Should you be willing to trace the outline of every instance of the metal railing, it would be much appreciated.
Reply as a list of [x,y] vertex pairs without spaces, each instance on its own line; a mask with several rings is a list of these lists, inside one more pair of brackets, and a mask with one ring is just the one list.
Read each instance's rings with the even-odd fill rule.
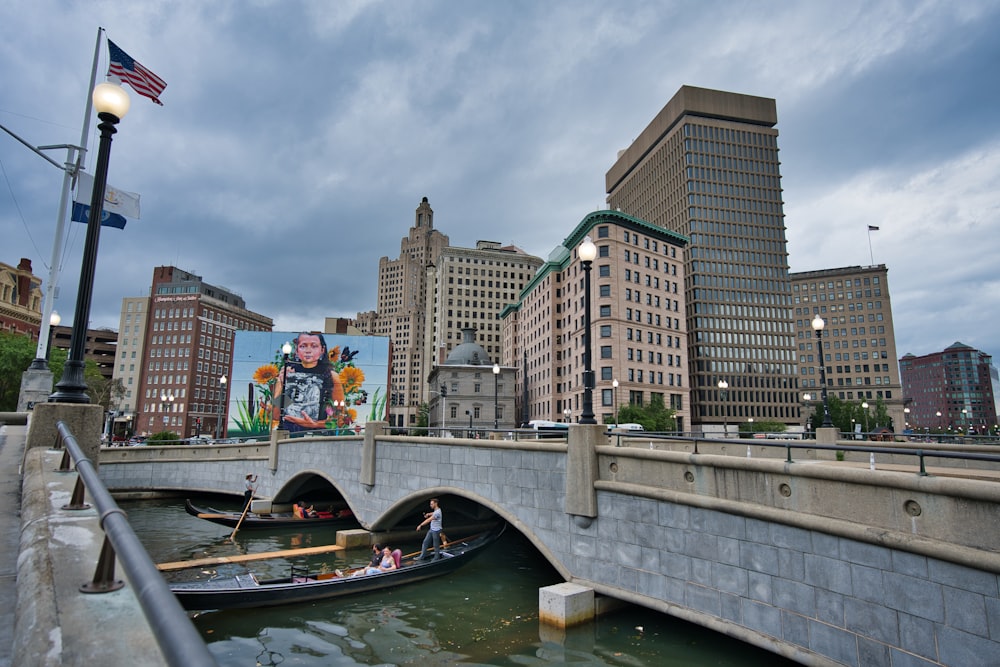
[[80,586],[83,593],[102,593],[120,589],[123,584],[114,580],[116,554],[135,589],[135,595],[152,630],[158,645],[169,665],[179,667],[204,666],[218,666],[217,662],[133,530],[123,510],[118,506],[101,480],[93,462],[87,457],[66,424],[60,420],[57,424],[59,439],[65,450],[61,467],[68,469],[70,456],[74,462],[78,477],[71,501],[64,509],[79,509],[88,506],[83,503],[85,489],[93,499],[105,538],[93,580]]
[[774,442],[756,438],[720,439],[689,437],[680,437],[663,433],[642,432],[617,438],[616,446],[622,446],[623,439],[640,439],[644,441],[668,441],[692,445],[694,454],[699,454],[698,447],[699,443],[734,445],[745,445],[749,448],[773,448],[785,450],[785,462],[793,463],[792,451],[796,449],[805,450],[821,450],[835,452],[857,452],[873,454],[912,456],[917,459],[919,476],[927,476],[925,459],[930,458],[988,462],[1000,464],[1000,455],[965,451],[953,451],[879,445],[877,441],[872,440],[870,445],[852,444],[820,444],[813,440],[805,440],[791,439]]

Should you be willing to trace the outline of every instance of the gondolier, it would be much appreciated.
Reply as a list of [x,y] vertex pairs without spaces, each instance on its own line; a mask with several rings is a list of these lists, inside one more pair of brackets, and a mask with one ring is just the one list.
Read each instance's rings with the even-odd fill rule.
[[437,498],[433,498],[429,501],[432,512],[425,513],[425,519],[417,527],[418,532],[424,526],[429,524],[428,532],[423,541],[420,556],[415,559],[420,561],[425,559],[427,550],[429,546],[433,545],[434,553],[432,560],[438,560],[440,557],[441,541],[441,533],[443,526],[443,515]]
[[256,488],[257,477],[252,474],[247,474],[245,480],[244,507],[248,506],[252,499]]

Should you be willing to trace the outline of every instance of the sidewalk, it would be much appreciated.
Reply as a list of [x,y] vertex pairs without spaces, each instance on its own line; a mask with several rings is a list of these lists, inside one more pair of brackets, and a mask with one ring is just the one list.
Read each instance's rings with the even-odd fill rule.
[[2,425],[0,429],[0,502],[5,511],[0,512],[0,667],[10,667],[12,662],[16,601],[16,579],[21,527],[21,468],[27,430],[26,426]]

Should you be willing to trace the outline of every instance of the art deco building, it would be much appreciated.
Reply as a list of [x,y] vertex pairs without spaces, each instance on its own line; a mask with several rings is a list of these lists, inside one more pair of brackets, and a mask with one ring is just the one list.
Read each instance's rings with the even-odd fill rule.
[[402,239],[399,257],[393,260],[383,256],[379,262],[377,311],[358,314],[356,323],[365,333],[390,337],[392,359],[390,421],[397,426],[416,424],[419,405],[433,401],[435,388],[428,381],[434,367],[445,362],[452,349],[463,343],[463,329],[477,329],[479,342],[493,358],[490,364],[499,359],[500,347],[499,313],[531,279],[542,260],[513,247],[503,247],[498,243],[480,240],[475,248],[450,247],[449,237],[434,229],[434,213],[425,196],[416,210],[415,221],[406,238]]
[[555,251],[514,303],[503,311],[503,364],[521,367],[519,382],[523,423],[533,420],[578,421],[583,407],[585,279],[577,248],[588,235],[598,248],[591,270],[591,367],[595,374],[593,409],[598,423],[612,423],[619,404],[646,405],[656,397],[675,411],[679,430],[689,430],[686,329],[684,299],[684,237],[621,212],[601,211],[587,215]]
[[[898,370],[887,268],[883,265],[857,266],[796,273],[791,274],[796,337],[801,391],[810,394],[812,401],[818,401],[821,387],[819,368],[824,364],[828,393],[846,401],[874,405],[875,400],[882,399],[897,431],[905,429],[904,398]],[[811,321],[817,314],[825,321],[821,352]]]
[[201,277],[171,266],[155,267],[145,318],[141,368],[135,402],[137,414],[135,433],[148,434],[171,430],[185,437],[215,433],[220,422],[224,423],[228,392],[239,388],[230,388],[220,380],[231,376],[233,339],[236,331],[272,331],[274,322],[270,318],[247,309],[243,298],[228,290],[208,284]]
[[[696,430],[720,432],[726,421],[753,419],[797,423],[799,419],[796,358],[777,139],[775,101],[768,98],[683,86],[628,148],[621,152],[606,176],[608,206],[690,239],[686,253],[684,293],[686,305],[687,354],[691,386],[691,419]],[[728,382],[728,394],[720,392],[717,386],[720,379]]]
[[903,388],[910,409],[909,421],[915,431],[969,431],[976,434],[998,433],[995,382],[997,375],[991,356],[957,341],[943,351],[920,356],[907,353],[899,360]]

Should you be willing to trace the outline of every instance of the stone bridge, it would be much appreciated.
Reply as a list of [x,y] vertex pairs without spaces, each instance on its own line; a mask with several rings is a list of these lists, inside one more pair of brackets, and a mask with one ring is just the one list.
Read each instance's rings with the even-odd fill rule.
[[479,440],[392,436],[377,422],[361,437],[278,439],[269,443],[197,447],[105,448],[100,455],[101,476],[112,491],[172,490],[240,494],[246,473],[259,475],[259,495],[286,502],[319,489],[341,495],[367,530],[388,531],[423,507],[429,497],[439,496],[453,526],[456,510],[475,519],[494,512],[527,537],[567,581],[592,591],[694,622],[808,665],[995,665],[1000,651],[1000,488],[996,472],[932,467],[922,476],[914,458],[884,453],[836,462],[832,451],[804,449],[787,450],[756,441],[678,441],[632,438],[614,442],[600,426],[573,426],[567,440]]

